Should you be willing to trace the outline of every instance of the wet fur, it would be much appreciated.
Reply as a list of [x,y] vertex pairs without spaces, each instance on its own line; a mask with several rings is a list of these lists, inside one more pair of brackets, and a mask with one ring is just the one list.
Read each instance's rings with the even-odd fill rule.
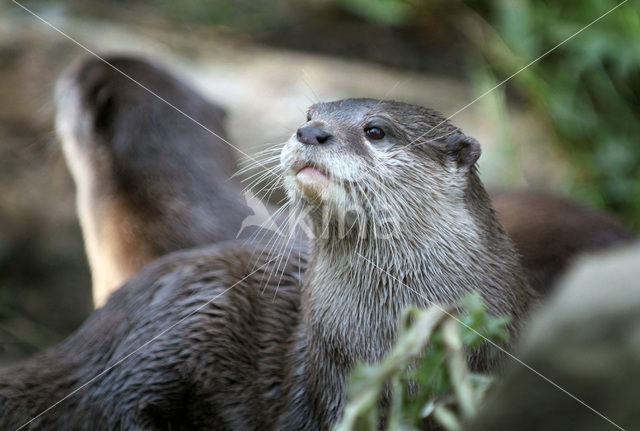
[[[472,290],[480,291],[492,313],[510,315],[513,319],[512,331],[515,336],[527,309],[536,301],[525,280],[510,241],[493,215],[488,197],[477,176],[474,163],[479,155],[479,146],[450,124],[445,122],[435,133],[420,136],[445,119],[429,109],[393,102],[379,102],[371,100],[348,100],[311,107],[311,123],[330,131],[336,140],[326,148],[300,147],[292,138],[283,150],[283,166],[290,166],[295,159],[312,159],[321,167],[329,167],[333,182],[340,184],[355,182],[365,185],[376,200],[372,205],[361,189],[348,194],[333,193],[328,199],[336,209],[355,201],[357,205],[386,206],[392,211],[394,221],[401,228],[392,239],[376,240],[376,217],[372,211],[364,215],[370,220],[342,238],[322,233],[333,228],[315,222],[316,236],[312,244],[310,268],[306,272],[307,289],[303,292],[302,308],[305,331],[298,344],[307,346],[301,353],[303,370],[297,377],[301,389],[293,390],[295,404],[313,407],[306,417],[297,410],[282,422],[283,428],[302,429],[305,421],[322,424],[320,429],[327,429],[340,416],[344,400],[341,396],[345,375],[355,361],[374,361],[380,359],[394,342],[400,310],[409,305],[428,306],[432,303],[452,304]],[[357,136],[369,117],[376,116],[379,112],[390,117],[398,129],[393,147],[378,151]],[[304,208],[309,204],[289,182],[290,199]],[[476,356],[471,358],[476,368],[491,367],[485,357]],[[365,158],[369,163],[355,162],[356,157]],[[348,121],[339,115],[348,112]]]
[[[273,429],[276,411],[283,403],[280,387],[284,372],[284,360],[291,332],[299,319],[298,259],[292,259],[274,297],[279,273],[266,283],[273,268],[265,253],[252,259],[253,249],[238,242],[221,244],[209,248],[171,254],[150,265],[115,292],[105,306],[95,312],[83,326],[65,342],[22,364],[5,371],[0,379],[0,429],[14,429],[52,405],[77,387],[140,347],[153,337],[185,317],[189,317],[68,399],[30,424],[26,429],[85,430]],[[195,310],[215,298],[211,303],[190,316]]]

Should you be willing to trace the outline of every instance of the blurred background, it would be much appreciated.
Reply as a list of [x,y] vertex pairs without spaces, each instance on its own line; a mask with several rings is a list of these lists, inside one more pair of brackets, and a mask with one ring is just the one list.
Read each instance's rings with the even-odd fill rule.
[[[35,1],[18,2],[52,25],[95,52],[128,52],[154,59],[180,75],[227,108],[230,141],[248,153],[285,140],[304,118],[305,107],[317,101],[354,96],[393,99],[427,105],[450,116],[615,6],[621,0],[513,0],[269,0]],[[494,188],[525,187],[552,190],[614,214],[635,230],[640,231],[640,6],[638,0],[629,1],[451,119],[483,144],[480,171],[485,183]],[[53,87],[60,72],[75,59],[88,54],[84,49],[13,2],[0,4],[0,365],[16,361],[61,340],[91,313],[90,279],[75,213],[74,188],[55,136]]]

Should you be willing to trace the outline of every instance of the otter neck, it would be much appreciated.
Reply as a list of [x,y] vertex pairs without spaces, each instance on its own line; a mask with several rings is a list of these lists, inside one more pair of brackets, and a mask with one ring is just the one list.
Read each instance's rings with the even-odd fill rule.
[[[506,263],[504,272],[494,264],[502,259],[483,238],[482,230],[494,230],[495,219],[489,216],[484,224],[470,214],[466,204],[447,212],[446,206],[439,204],[425,208],[415,207],[411,214],[407,214],[391,238],[381,239],[374,236],[371,228],[363,237],[362,231],[357,229],[343,237],[317,235],[312,244],[312,251],[303,289],[302,316],[305,328],[307,364],[313,372],[308,372],[305,384],[309,393],[314,388],[331,388],[320,395],[324,400],[318,400],[329,424],[341,415],[345,378],[354,364],[359,361],[375,362],[387,353],[395,340],[401,311],[408,306],[427,307],[433,303],[454,304],[473,289],[488,290],[521,283],[518,265]],[[498,251],[511,250],[508,240],[503,237]],[[321,233],[327,229],[314,223],[315,232]],[[489,311],[499,308],[488,303]],[[492,295],[484,293],[485,301]],[[488,200],[485,205],[490,213]]]
[[[310,337],[322,337],[321,344],[310,340],[309,346],[324,345],[334,346],[345,359],[375,361],[386,353],[395,339],[397,323],[403,309],[409,306],[428,307],[432,302],[448,304],[458,299],[460,288],[458,282],[466,276],[477,278],[471,269],[463,269],[470,265],[469,254],[491,253],[479,242],[470,218],[461,218],[455,225],[441,226],[436,225],[412,226],[412,232],[393,233],[394,237],[378,239],[370,228],[361,238],[361,229],[341,237],[318,238],[313,241],[311,259],[305,278],[303,315]],[[464,244],[466,249],[452,250],[452,244]]]

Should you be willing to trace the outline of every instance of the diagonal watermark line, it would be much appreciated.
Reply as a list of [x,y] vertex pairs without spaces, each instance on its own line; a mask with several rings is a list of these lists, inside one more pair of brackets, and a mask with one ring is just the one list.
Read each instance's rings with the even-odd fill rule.
[[150,344],[166,333],[210,304],[215,300],[220,297],[270,263],[276,259],[273,259],[266,262],[221,292],[198,307],[187,315],[176,322],[122,358],[99,373],[47,408],[14,430],[17,431],[25,427],[81,390],[95,381],[142,349]]
[[358,255],[363,259],[378,269],[386,274],[400,284],[426,300],[430,305],[435,307],[445,314],[452,318],[476,334],[496,348],[532,372],[558,389],[608,422],[612,425],[620,430],[626,431],[623,428],[603,414],[583,401],[579,398],[532,367],[505,349],[470,326],[463,322],[456,316],[450,313],[439,304],[431,300],[419,292],[412,288],[389,272],[358,252]]
[[[305,69],[300,69],[307,78],[303,80],[316,99],[317,104],[318,103],[322,103],[322,100],[312,87],[310,83],[312,81],[311,78]],[[308,82],[307,83],[307,79],[310,81]]]
[[498,88],[543,58],[593,25],[626,3],[629,0],[624,0],[583,27],[569,36],[565,39],[548,50],[494,86],[480,95],[470,102],[462,107],[433,127],[410,142],[409,145],[413,144],[418,140],[448,121]]
[[207,131],[249,159],[262,167],[269,172],[273,172],[273,169],[266,166],[261,162],[232,144],[227,140],[173,104],[149,88],[126,73],[74,38],[61,30],[31,10],[15,0],[11,1],[55,31],[71,41],[116,71],[121,74],[140,87],[169,106],[176,111]]
[[[106,64],[180,113],[248,158],[269,171],[273,170],[254,158],[250,156],[180,109],[125,73],[85,46],[15,0],[11,1],[16,4],[52,29],[73,42]],[[419,139],[457,115],[507,82],[517,75],[549,54],[627,2],[629,0],[624,0],[618,4],[538,57],[458,110],[441,122],[413,140],[410,145],[415,143]],[[624,429],[608,418],[560,386],[490,340],[486,340],[491,344],[545,380],[619,429],[624,431]],[[131,353],[59,401],[17,429],[22,428],[66,399],[132,355],[138,350],[156,339],[190,316],[190,314],[149,341],[135,351]],[[250,274],[230,287],[220,294],[221,295],[257,271],[259,267]],[[363,258],[381,270],[388,272],[365,257],[358,253]],[[218,297],[218,295],[193,313],[197,311]],[[445,309],[443,311],[451,316]],[[388,274],[394,279],[394,275]],[[456,317],[452,317],[462,323]],[[403,284],[403,282],[395,279]],[[474,329],[470,329],[477,333]]]

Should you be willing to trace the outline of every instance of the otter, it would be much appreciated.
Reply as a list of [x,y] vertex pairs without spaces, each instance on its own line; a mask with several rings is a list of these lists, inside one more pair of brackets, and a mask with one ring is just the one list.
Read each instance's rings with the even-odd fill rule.
[[[434,303],[453,305],[472,290],[480,291],[490,313],[511,316],[510,331],[515,337],[537,295],[528,285],[511,242],[493,214],[488,196],[475,170],[481,146],[433,110],[400,102],[349,99],[312,105],[306,122],[284,145],[281,154],[282,179],[292,207],[308,215],[314,234],[307,247],[287,240],[235,240],[200,249],[172,253],[147,266],[122,286],[65,342],[4,372],[0,380],[0,427],[25,425],[39,429],[329,429],[341,416],[345,401],[345,379],[355,362],[380,360],[394,342],[401,310],[408,306],[426,307]],[[470,353],[469,361],[477,370],[496,366],[484,348]]]
[[629,244],[636,239],[636,235],[628,228],[608,214],[585,206],[562,197],[540,191],[522,191],[503,191],[491,193],[492,202],[498,218],[513,241],[521,257],[521,262],[529,283],[539,294],[546,296],[552,291],[559,277],[583,254]]
[[[251,213],[241,199],[238,182],[228,179],[238,170],[234,155],[225,139],[223,108],[205,99],[195,90],[153,63],[124,56],[111,56],[103,61],[95,58],[85,59],[67,69],[60,78],[56,87],[57,111],[56,123],[65,156],[77,188],[77,209],[92,275],[94,303],[96,307],[102,306],[110,293],[149,262],[172,251],[232,239],[240,229],[241,221]],[[179,107],[184,113],[179,112],[167,103]],[[132,80],[150,89],[152,93]]]

